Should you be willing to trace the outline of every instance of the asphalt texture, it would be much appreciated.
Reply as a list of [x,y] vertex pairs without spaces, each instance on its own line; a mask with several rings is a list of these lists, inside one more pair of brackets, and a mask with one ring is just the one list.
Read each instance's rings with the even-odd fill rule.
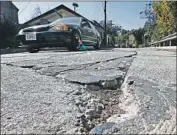
[[[121,114],[116,114],[107,119],[107,123],[104,124],[92,129],[91,133],[102,134],[147,134],[176,134],[176,52],[172,51],[163,51],[158,49],[152,48],[148,48],[144,49],[137,49],[137,55],[128,71],[125,79],[121,89],[122,89],[123,93],[120,99],[121,103],[118,105],[127,113],[120,115]],[[105,128],[105,125],[109,125],[107,128]]]
[[1,134],[55,134],[93,133],[97,134],[104,133],[167,133],[176,133],[176,57],[176,53],[168,51],[160,51],[154,48],[148,49],[119,49],[83,51],[73,52],[48,50],[33,54],[27,53],[21,53],[1,55]]

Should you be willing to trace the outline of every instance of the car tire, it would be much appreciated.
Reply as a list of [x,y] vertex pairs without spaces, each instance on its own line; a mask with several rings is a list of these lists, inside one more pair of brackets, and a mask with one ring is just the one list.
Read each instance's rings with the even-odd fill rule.
[[100,49],[101,47],[101,39],[99,38],[97,38],[97,42],[95,46],[93,47],[96,49]]
[[[79,33],[80,32],[76,32],[76,31],[72,33],[71,40],[71,45],[69,45],[68,50],[71,51],[78,51],[80,48],[80,44],[78,40],[79,38],[81,41],[81,37]],[[77,38],[78,38],[78,39],[77,40]]]
[[27,50],[29,53],[35,53],[39,52],[39,48],[28,47]]

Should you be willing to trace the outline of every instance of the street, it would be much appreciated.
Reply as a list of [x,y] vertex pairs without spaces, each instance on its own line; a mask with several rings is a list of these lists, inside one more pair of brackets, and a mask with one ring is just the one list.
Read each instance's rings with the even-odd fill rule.
[[167,50],[159,50],[156,48],[121,48],[117,49],[69,52],[70,51],[50,50],[41,51],[38,53],[23,53],[7,54],[1,55],[1,134],[72,134],[76,133],[111,134],[115,133],[126,134],[135,134],[139,133],[143,134],[152,133],[156,134],[161,133],[176,134],[176,52]]

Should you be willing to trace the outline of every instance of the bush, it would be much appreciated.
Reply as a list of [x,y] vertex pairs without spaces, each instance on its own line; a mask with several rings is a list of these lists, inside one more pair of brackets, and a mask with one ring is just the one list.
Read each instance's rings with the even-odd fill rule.
[[15,40],[15,36],[18,32],[18,26],[7,20],[6,20],[2,22],[0,22],[0,35],[1,49],[8,48],[8,47],[11,48],[15,48],[19,45],[18,44]]
[[136,46],[138,47],[136,48],[141,48],[146,46],[144,44],[140,44]]

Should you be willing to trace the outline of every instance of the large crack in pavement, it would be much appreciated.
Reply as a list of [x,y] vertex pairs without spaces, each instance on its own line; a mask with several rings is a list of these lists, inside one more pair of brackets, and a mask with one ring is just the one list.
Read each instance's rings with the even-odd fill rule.
[[[123,114],[126,112],[118,106],[119,102],[119,98],[122,93],[120,89],[125,77],[128,70],[135,57],[132,57],[137,55],[137,52],[123,57],[107,59],[106,60],[83,64],[77,65],[58,65],[54,66],[42,67],[35,65],[23,65],[19,66],[11,63],[1,63],[6,65],[11,66],[17,67],[25,69],[30,69],[35,72],[41,75],[50,76],[54,77],[55,79],[62,80],[68,83],[80,85],[80,89],[69,92],[67,96],[75,95],[73,99],[74,102],[77,107],[79,112],[76,118],[76,122],[75,124],[76,128],[69,131],[65,133],[70,134],[74,134],[79,133],[83,134],[86,133],[88,134],[93,128],[99,124],[104,124],[109,117],[115,114]],[[64,133],[58,129],[55,133]]]
[[[68,123],[75,126],[69,129],[60,123],[55,129],[51,129],[46,133],[67,134],[149,134],[167,133],[176,134],[176,121],[175,117],[176,111],[176,103],[174,99],[176,98],[175,92],[172,88],[176,88],[175,84],[171,82],[168,87],[164,86],[158,86],[156,81],[147,77],[145,79],[141,78],[142,74],[138,77],[135,75],[130,76],[129,70],[133,70],[137,74],[143,72],[146,67],[140,68],[135,64],[145,64],[143,60],[137,62],[136,51],[135,53],[124,57],[114,58],[87,63],[87,62],[79,64],[63,64],[58,65],[54,63],[50,65],[44,63],[35,64],[35,61],[33,64],[27,63],[28,64],[21,63],[17,64],[13,63],[0,63],[16,68],[21,68],[25,71],[33,72],[36,74],[62,82],[61,85],[67,85],[67,87],[72,89],[68,90],[60,100],[68,100],[67,104],[60,104],[64,108],[71,103],[76,109],[77,115],[75,119],[74,118],[75,123]],[[158,64],[158,62],[151,59],[149,60],[154,64]],[[146,55],[148,58],[156,55]],[[61,94],[59,89],[55,94]],[[132,65],[133,62],[134,68],[130,69]],[[150,74],[155,72],[147,72]],[[140,57],[144,56],[140,54]],[[166,57],[164,55],[162,59]],[[157,69],[157,67],[151,69]],[[67,124],[66,120],[65,126]]]
[[[160,83],[156,80],[151,79],[154,77],[151,73],[157,73],[159,67],[160,70],[159,73],[164,74],[165,68],[163,67],[166,63],[170,64],[169,63],[174,60],[168,59],[166,62],[163,57],[163,63],[161,63],[154,58],[153,59],[154,55],[150,55],[152,59],[148,59],[149,68],[144,66],[148,65],[140,55],[134,62],[129,71],[128,75],[125,79],[121,89],[123,93],[120,98],[120,102],[119,105],[120,109],[124,110],[126,112],[123,114],[118,113],[108,118],[104,124],[99,124],[88,133],[93,134],[176,134],[176,96],[174,88],[176,89],[173,83],[172,83],[174,78],[170,79],[172,84],[170,89],[168,85]],[[175,72],[172,64],[170,69],[172,69],[171,73]],[[146,72],[150,69],[153,70],[157,70],[152,72]],[[143,74],[144,73],[151,74],[144,77]],[[169,69],[165,71],[167,71],[167,75],[169,73]],[[158,64],[155,66],[154,68],[154,64]]]

